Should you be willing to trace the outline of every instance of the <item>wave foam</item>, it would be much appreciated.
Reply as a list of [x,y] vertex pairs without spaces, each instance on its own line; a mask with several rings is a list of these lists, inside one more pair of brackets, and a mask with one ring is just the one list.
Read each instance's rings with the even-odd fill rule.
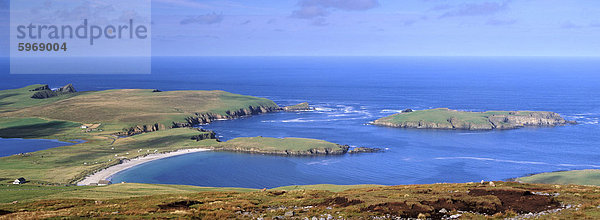
[[600,165],[584,164],[550,164],[545,162],[527,161],[510,160],[498,159],[491,158],[469,157],[437,157],[436,160],[443,160],[462,159],[466,159],[484,161],[502,162],[507,163],[525,164],[538,165],[562,166],[573,167],[585,167],[600,168]]

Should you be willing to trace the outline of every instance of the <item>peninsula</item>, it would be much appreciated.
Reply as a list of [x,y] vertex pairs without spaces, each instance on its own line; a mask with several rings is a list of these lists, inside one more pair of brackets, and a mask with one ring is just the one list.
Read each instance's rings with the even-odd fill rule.
[[375,120],[372,124],[382,126],[402,128],[429,129],[447,129],[472,130],[513,129],[530,126],[535,127],[558,126],[569,124],[575,124],[575,122],[566,120],[556,113],[543,111],[497,111],[475,112],[453,110],[446,108],[438,108],[436,109],[413,111],[408,109],[396,114]]

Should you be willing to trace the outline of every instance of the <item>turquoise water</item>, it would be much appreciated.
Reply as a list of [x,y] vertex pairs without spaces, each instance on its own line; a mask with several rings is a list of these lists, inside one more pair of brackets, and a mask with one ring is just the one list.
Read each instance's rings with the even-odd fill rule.
[[[57,86],[72,82],[79,90],[92,90],[116,88],[142,88],[168,90],[197,89],[208,90],[215,89],[268,98],[283,106],[308,101],[318,109],[311,112],[289,113],[274,113],[227,121],[218,121],[202,127],[215,130],[222,140],[238,137],[251,136],[316,138],[338,143],[358,146],[387,148],[384,153],[322,157],[287,157],[214,152],[201,152],[164,159],[144,164],[117,174],[113,181],[264,188],[295,184],[400,184],[502,180],[534,173],[562,170],[600,168],[600,125],[600,58],[445,58],[441,57],[415,58],[406,57],[390,58],[359,57],[349,58],[330,57],[326,58],[287,57],[283,58],[245,57],[189,58],[154,58],[153,63],[153,74],[145,76],[133,75],[7,75],[0,83],[3,88],[15,88],[34,83],[47,83]],[[540,110],[557,112],[569,119],[579,121],[578,125],[549,128],[526,128],[517,130],[480,132],[397,129],[367,125],[368,122],[406,108],[426,109],[439,107],[474,111],[495,110]]]

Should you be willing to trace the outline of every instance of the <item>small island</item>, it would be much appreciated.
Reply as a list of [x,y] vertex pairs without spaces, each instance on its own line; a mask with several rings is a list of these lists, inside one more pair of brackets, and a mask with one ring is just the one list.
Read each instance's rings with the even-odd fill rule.
[[278,138],[262,137],[247,137],[237,138],[224,142],[220,145],[211,149],[218,150],[251,153],[280,155],[295,156],[306,156],[329,155],[340,155],[348,153],[370,153],[379,151],[382,149],[376,148],[359,147],[352,149],[347,145],[342,145],[329,142],[322,140],[303,138]]
[[514,129],[529,126],[536,127],[559,126],[569,124],[575,124],[576,122],[566,120],[556,113],[543,111],[497,111],[475,112],[453,110],[446,108],[438,108],[434,109],[415,111],[408,109],[400,113],[378,119],[371,123],[375,125],[400,128],[431,129],[444,129],[473,130]]

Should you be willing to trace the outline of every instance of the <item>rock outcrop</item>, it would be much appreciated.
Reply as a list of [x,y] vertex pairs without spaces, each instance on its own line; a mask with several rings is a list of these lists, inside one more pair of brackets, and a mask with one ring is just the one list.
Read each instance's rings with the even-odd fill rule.
[[[576,122],[566,120],[556,113],[541,111],[513,111],[491,112],[469,112],[446,109],[433,109],[431,110],[416,111],[420,115],[413,117],[409,114],[414,114],[414,112],[408,111],[375,120],[372,124],[382,126],[402,128],[431,129],[448,129],[471,130],[514,129],[524,127],[539,127],[558,126],[570,124],[575,124]],[[439,118],[447,117],[445,121],[440,121]],[[447,113],[440,112],[447,111]]]
[[288,106],[281,108],[281,110],[288,111],[306,111],[313,110],[313,108],[309,106],[309,104],[308,102],[304,102],[302,103],[290,106]]
[[374,153],[384,151],[380,148],[375,148],[361,147],[357,147],[348,151],[347,153],[351,154],[362,153]]
[[202,133],[191,138],[193,140],[199,141],[204,140],[211,139],[215,139],[218,141],[219,141],[216,136],[216,133],[213,131],[202,129],[198,129],[198,131],[202,132]]
[[171,125],[164,125],[159,123],[148,125],[139,125],[128,128],[123,129],[123,131],[115,134],[121,136],[130,136],[142,133],[163,130],[168,128],[172,128],[191,127],[202,124],[207,124],[215,120],[226,120],[233,119],[246,116],[255,115],[277,111],[280,109],[277,107],[263,106],[249,106],[246,108],[240,109],[233,111],[226,111],[224,115],[213,113],[196,113],[192,116],[186,118],[184,122],[172,122]]
[[51,90],[48,85],[44,85],[40,87],[31,90],[29,91],[35,92],[31,97],[31,98],[38,99],[44,99],[53,97],[77,92],[73,86],[72,84],[68,84],[64,86],[55,90]]
[[144,125],[139,125],[128,128],[124,128],[122,132],[119,132],[115,135],[122,136],[131,136],[137,134],[161,130],[165,130],[167,128],[164,124],[154,123],[156,124]]

